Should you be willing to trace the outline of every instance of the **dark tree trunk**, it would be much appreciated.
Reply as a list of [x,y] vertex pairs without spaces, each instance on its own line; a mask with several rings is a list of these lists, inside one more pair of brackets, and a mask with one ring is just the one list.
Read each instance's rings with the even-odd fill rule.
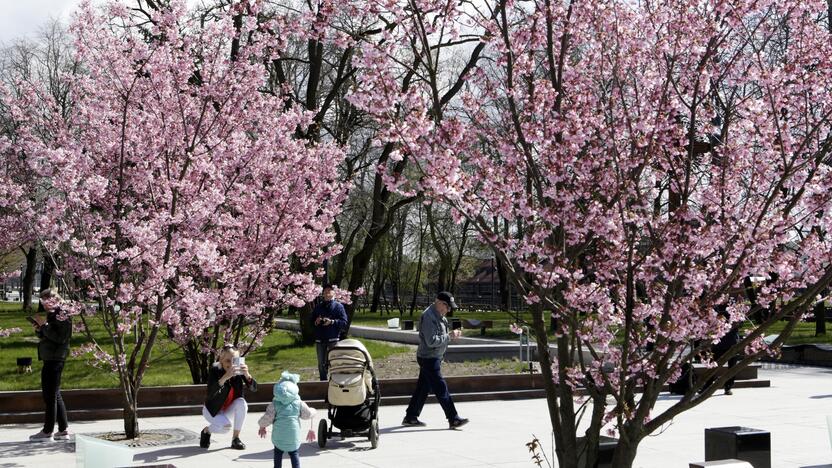
[[[40,291],[42,291],[50,288],[53,274],[55,270],[55,264],[52,255],[44,248],[43,257],[43,267],[41,272]],[[40,302],[38,308],[38,312],[42,314],[45,310]]]
[[457,281],[457,276],[465,250],[464,251],[467,240],[470,223],[470,220],[466,218],[463,225],[462,232],[462,237],[457,256],[452,269],[448,289],[451,293],[455,293],[455,288]]
[[509,287],[506,267],[501,259],[497,257],[496,267],[499,284],[499,307],[501,311],[509,311]]
[[612,466],[623,468],[632,468],[637,451],[639,441],[628,434],[628,431],[622,431],[619,436],[619,438],[613,457]]
[[423,263],[425,228],[422,224],[422,212],[420,206],[419,213],[419,225],[422,226],[420,230],[419,245],[419,249],[417,263],[417,267],[413,285],[413,291],[409,311],[410,318],[412,317],[417,304],[417,299],[420,287],[421,278]]
[[290,307],[290,316],[293,312],[298,318],[301,334],[301,339],[303,343],[308,344],[314,342],[314,326],[311,319],[313,310],[313,303],[308,303],[303,306],[298,308],[294,307]]
[[32,309],[32,299],[34,287],[35,272],[37,264],[37,257],[38,249],[36,245],[35,245],[24,251],[26,258],[26,264],[24,276],[22,279],[22,289],[23,308],[26,313],[31,313]]
[[131,385],[127,385],[127,388],[124,388],[123,397],[123,418],[125,437],[128,439],[134,439],[139,436],[138,413],[137,389],[132,387]]
[[822,300],[815,304],[813,309],[815,321],[815,336],[826,336],[826,317],[825,319],[826,312],[825,301]]
[[373,295],[370,308],[370,315],[375,314],[379,309],[380,302],[381,296],[383,292],[384,284],[383,264],[381,262],[377,262],[377,267],[376,274],[373,286]]
[[201,351],[202,345],[196,340],[192,339],[184,347],[184,356],[189,368],[192,378],[192,383],[196,385],[199,384],[207,384],[208,372],[213,360],[212,355]]

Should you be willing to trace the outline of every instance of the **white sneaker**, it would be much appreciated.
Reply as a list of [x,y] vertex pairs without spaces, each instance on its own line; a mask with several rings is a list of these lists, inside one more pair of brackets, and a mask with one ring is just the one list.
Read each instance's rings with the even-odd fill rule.
[[64,430],[66,431],[61,431],[53,433],[53,440],[69,440],[71,435],[68,430]]
[[29,439],[32,442],[44,442],[53,441],[53,438],[51,433],[44,433],[42,430],[37,433],[30,436]]

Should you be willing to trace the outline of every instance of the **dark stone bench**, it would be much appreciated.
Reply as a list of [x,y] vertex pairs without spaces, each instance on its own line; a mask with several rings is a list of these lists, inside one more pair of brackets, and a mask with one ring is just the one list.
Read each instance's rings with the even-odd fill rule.
[[748,462],[755,468],[771,468],[771,450],[770,435],[768,431],[738,426],[731,427],[705,428],[705,461],[712,461],[730,459],[735,459]]
[[479,328],[481,332],[480,334],[484,336],[487,328],[493,328],[493,321],[489,320],[467,319],[462,319],[462,326],[465,328]]

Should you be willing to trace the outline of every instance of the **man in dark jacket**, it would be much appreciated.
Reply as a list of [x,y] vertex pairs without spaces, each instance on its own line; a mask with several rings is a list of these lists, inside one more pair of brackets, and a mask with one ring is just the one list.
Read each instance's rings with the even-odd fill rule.
[[[711,348],[713,355],[713,360],[716,361],[723,357],[729,350],[732,347],[741,341],[739,330],[741,322],[736,322],[726,334],[721,337],[720,341]],[[730,322],[730,315],[725,304],[714,306],[714,310],[727,322]],[[735,354],[728,359],[726,371],[730,369],[741,361],[741,355]],[[732,389],[735,382],[735,378],[731,378],[724,384],[724,391],[725,395],[732,395]],[[711,378],[702,389],[703,390],[711,385],[715,380],[715,378]]]
[[345,330],[347,322],[347,316],[343,305],[334,299],[334,291],[332,285],[324,285],[322,295],[324,300],[318,304],[313,311],[311,318],[314,324],[317,356],[319,375],[320,380],[327,380],[327,351],[340,340],[341,333]]
[[447,292],[439,292],[437,296],[435,302],[422,313],[419,324],[419,343],[417,351],[417,360],[420,370],[416,388],[409,402],[402,425],[407,426],[425,426],[423,422],[418,419],[428,396],[429,390],[433,392],[442,407],[451,429],[455,429],[468,423],[468,419],[460,417],[456,410],[445,380],[441,373],[441,363],[450,341],[461,336],[461,330],[449,330],[448,322],[445,316],[451,310],[457,307],[452,295]]
[[210,437],[212,433],[225,434],[232,427],[231,419],[233,419],[233,433],[231,449],[244,450],[246,445],[240,441],[239,435],[247,414],[248,407],[245,398],[245,389],[257,392],[257,381],[250,375],[248,366],[243,363],[235,364],[240,358],[239,351],[233,346],[227,345],[220,352],[219,361],[211,367],[208,377],[206,400],[203,409],[203,415],[209,424],[202,431],[200,435],[200,447],[207,449],[210,445]]
[[[60,296],[49,288],[40,292],[40,300],[47,312],[46,318],[36,315],[31,318],[36,333],[39,338],[38,349],[38,359],[44,362],[41,374],[41,381],[42,393],[45,406],[45,422],[42,430],[30,437],[30,441],[37,442],[55,440],[69,440],[68,424],[66,409],[60,393],[61,376],[68,353],[72,329],[71,318],[62,314],[59,307],[61,300]],[[53,433],[56,420],[58,424],[58,432]]]

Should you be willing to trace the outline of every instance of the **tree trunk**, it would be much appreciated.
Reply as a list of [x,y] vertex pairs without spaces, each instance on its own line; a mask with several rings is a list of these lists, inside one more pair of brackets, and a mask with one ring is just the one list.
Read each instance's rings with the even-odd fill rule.
[[123,419],[125,435],[126,439],[135,439],[139,434],[138,418],[137,389],[131,388],[128,384],[127,388],[123,388]]
[[612,466],[623,468],[631,468],[633,465],[634,459],[636,455],[639,441],[628,435],[628,431],[620,431],[619,438],[613,457]]
[[815,336],[826,336],[826,317],[825,319],[826,311],[825,302],[826,301],[822,300],[815,304],[813,309],[815,321]]
[[[55,270],[55,265],[53,257],[46,249],[44,249],[43,256],[43,267],[41,272],[40,291],[42,291],[50,288],[53,274]],[[45,310],[41,302],[38,306],[38,313],[43,313]]]
[[185,359],[188,365],[192,378],[192,383],[196,385],[199,384],[207,384],[208,373],[212,358],[211,353],[205,353],[201,351],[202,345],[195,339],[191,339],[186,345],[183,350]]
[[34,245],[27,250],[29,251],[24,250],[26,258],[26,266],[24,276],[22,280],[22,289],[23,308],[26,313],[31,313],[32,309],[32,300],[36,266],[37,266],[37,257],[38,249],[36,245]]
[[384,288],[384,283],[383,266],[381,262],[377,262],[377,266],[376,275],[373,286],[373,295],[370,308],[370,315],[375,314],[379,309],[380,300],[383,288]]
[[466,218],[463,225],[462,232],[462,237],[459,248],[457,257],[452,268],[448,290],[452,293],[455,293],[455,288],[457,281],[457,276],[461,263],[468,235],[470,220]]
[[294,313],[298,318],[300,329],[302,343],[309,344],[314,342],[314,326],[312,322],[313,303],[308,303],[303,306],[298,308],[294,307],[290,307],[290,311]]
[[419,249],[417,263],[417,267],[413,285],[413,291],[409,311],[410,318],[411,316],[412,318],[417,304],[417,300],[421,278],[423,263],[425,228],[422,224],[422,211],[420,205],[419,214],[419,225],[422,226],[420,230],[419,245]]

